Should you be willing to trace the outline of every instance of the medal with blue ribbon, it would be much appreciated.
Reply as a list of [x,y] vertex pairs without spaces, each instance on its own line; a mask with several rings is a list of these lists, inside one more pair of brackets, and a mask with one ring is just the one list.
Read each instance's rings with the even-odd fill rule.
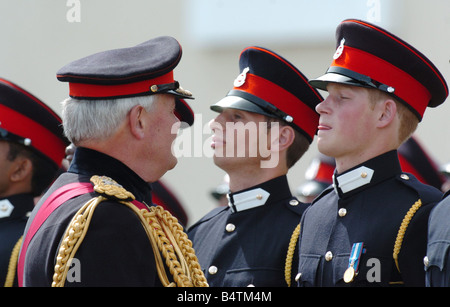
[[361,255],[363,251],[363,242],[359,242],[353,244],[349,260],[348,268],[346,270],[343,277],[345,283],[349,283],[353,281],[355,276],[358,274],[358,268]]

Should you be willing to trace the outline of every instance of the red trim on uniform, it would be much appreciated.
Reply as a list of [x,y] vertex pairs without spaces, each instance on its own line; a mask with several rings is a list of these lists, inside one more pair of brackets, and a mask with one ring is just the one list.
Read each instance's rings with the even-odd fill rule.
[[[25,259],[28,246],[36,233],[49,216],[61,205],[67,201],[73,198],[84,194],[91,193],[94,191],[92,183],[86,182],[74,182],[61,187],[54,191],[45,201],[40,208],[35,217],[34,217],[28,230],[24,237],[23,243],[19,257],[17,269],[18,283],[21,288],[23,285],[24,271]],[[132,203],[140,210],[144,209],[149,210],[143,203],[133,199]]]
[[173,71],[166,74],[159,77],[148,80],[125,84],[111,85],[104,85],[90,84],[69,82],[69,96],[76,98],[78,97],[83,98],[104,98],[111,97],[126,96],[144,93],[149,92],[152,85],[166,84],[174,82]]
[[393,94],[405,101],[412,107],[422,116],[426,109],[432,96],[430,92],[419,82],[411,76],[402,70],[384,60],[362,50],[347,46],[345,46],[342,54],[337,59],[332,62],[331,66],[336,66],[346,68],[369,77],[388,86],[392,86],[396,90]]
[[402,41],[391,34],[379,28],[370,24],[365,23],[359,20],[347,20],[342,23],[351,22],[358,23],[365,26],[369,27],[387,36],[403,46],[423,61],[435,74],[438,77],[442,84],[445,90],[447,96],[448,94],[448,88],[440,73],[425,59],[407,44],[406,44]]
[[0,113],[2,116],[0,127],[8,131],[21,137],[31,139],[31,146],[46,156],[59,166],[60,166],[65,154],[65,149],[66,145],[61,138],[51,132],[43,126],[24,115],[14,110],[9,108],[4,105],[0,105]]
[[234,90],[244,91],[260,98],[272,104],[281,110],[294,118],[293,124],[295,124],[303,130],[313,139],[318,126],[319,115],[312,109],[290,92],[264,78],[248,73],[244,84],[239,87],[234,87]]
[[332,177],[334,173],[335,167],[336,166],[324,163],[321,162],[317,171],[317,173],[314,179],[314,180],[324,182],[331,184],[332,182]]

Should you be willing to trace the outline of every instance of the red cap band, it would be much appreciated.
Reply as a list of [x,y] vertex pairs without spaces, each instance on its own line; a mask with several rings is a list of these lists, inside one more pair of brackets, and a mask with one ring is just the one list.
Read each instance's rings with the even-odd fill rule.
[[69,82],[69,96],[76,98],[105,98],[112,97],[131,96],[144,93],[150,92],[150,87],[153,85],[165,84],[174,82],[173,71],[172,71],[159,77],[147,80],[131,83],[126,84],[108,85],[104,85],[80,83]]
[[241,90],[258,97],[275,106],[284,112],[293,117],[293,123],[303,130],[313,139],[317,129],[317,124],[320,116],[313,110],[291,93],[283,88],[259,76],[248,73],[244,84],[239,87],[234,87],[234,90]]
[[0,112],[2,116],[0,127],[12,133],[24,138],[29,138],[31,141],[31,146],[46,156],[59,166],[60,166],[65,154],[65,149],[66,145],[63,140],[38,123],[18,112],[5,106],[0,104]]
[[384,60],[364,51],[347,46],[345,46],[344,51],[339,57],[332,62],[331,66],[336,66],[345,68],[369,77],[374,80],[394,88],[395,92],[392,93],[407,103],[422,116],[424,113],[432,96],[430,92],[419,82],[411,76],[402,70]]

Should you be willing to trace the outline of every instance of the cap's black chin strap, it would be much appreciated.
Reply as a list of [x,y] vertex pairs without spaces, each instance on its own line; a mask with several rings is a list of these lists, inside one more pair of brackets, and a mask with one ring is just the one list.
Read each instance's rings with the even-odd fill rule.
[[181,88],[178,81],[173,81],[175,82],[164,84],[155,85],[150,86],[150,92],[154,94],[163,93],[165,93],[169,91],[174,91],[178,93],[188,97],[192,96],[192,92],[182,89],[184,88]]
[[333,73],[342,75],[350,78],[353,79],[358,82],[362,84],[361,85],[377,89],[390,94],[394,94],[395,90],[395,88],[393,87],[374,80],[368,76],[364,75],[342,67],[335,66],[331,66],[327,71],[327,73]]

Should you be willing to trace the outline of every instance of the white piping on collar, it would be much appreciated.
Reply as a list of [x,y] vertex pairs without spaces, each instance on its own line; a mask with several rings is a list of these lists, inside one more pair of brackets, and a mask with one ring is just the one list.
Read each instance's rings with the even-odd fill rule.
[[238,212],[250,209],[264,205],[271,194],[260,188],[255,189],[231,195],[233,196],[231,201],[229,194],[227,195],[229,208],[230,207],[233,212]]
[[[364,185],[369,184],[375,171],[371,169],[364,166],[362,166],[350,172],[337,176],[336,181],[334,180],[332,181],[337,183],[342,192],[345,193],[349,192]],[[337,192],[337,188],[334,183],[333,186]]]

